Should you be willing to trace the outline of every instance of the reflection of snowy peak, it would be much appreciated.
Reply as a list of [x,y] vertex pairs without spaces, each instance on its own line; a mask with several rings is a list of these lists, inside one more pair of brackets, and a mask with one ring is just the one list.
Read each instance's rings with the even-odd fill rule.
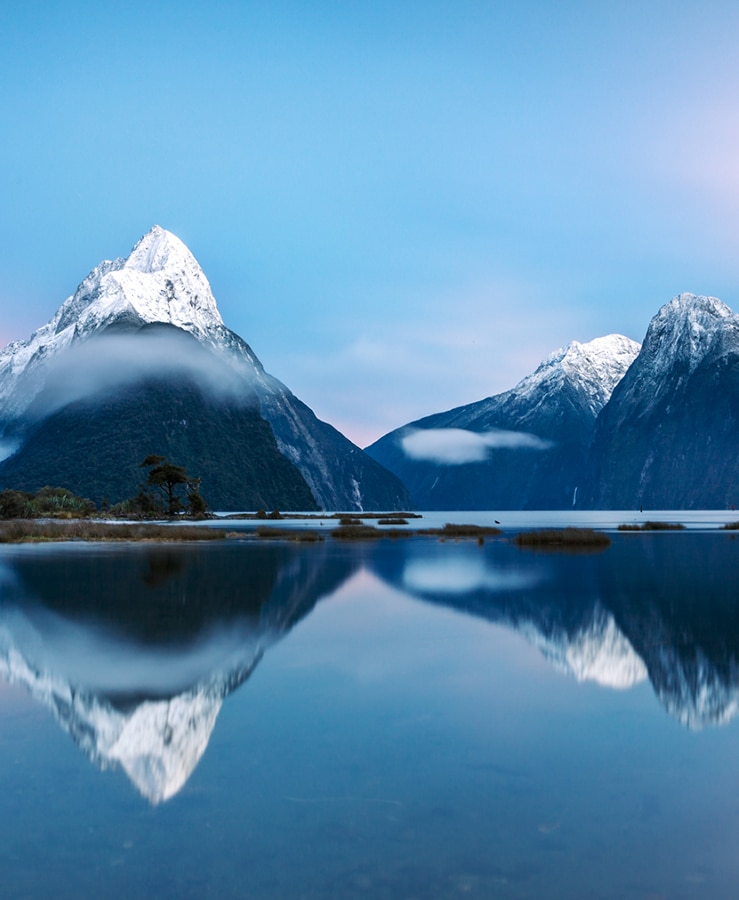
[[739,714],[739,666],[733,661],[727,672],[721,672],[700,650],[688,665],[664,649],[650,663],[650,676],[660,700],[669,712],[684,725],[692,729],[699,729],[707,725],[725,725]]
[[659,636],[659,621],[653,620],[649,643],[640,656],[628,638],[620,629],[611,613],[597,603],[593,607],[592,619],[572,634],[563,627],[524,616],[500,621],[513,627],[533,645],[559,670],[572,675],[579,681],[592,681],[604,687],[627,689],[648,679],[664,708],[683,725],[692,729],[699,729],[708,725],[725,725],[739,714],[739,666],[734,659],[725,666],[718,666],[697,646],[685,657],[671,642],[675,639],[667,632]]
[[409,543],[376,553],[373,570],[387,582],[428,602],[467,613],[517,632],[557,669],[581,682],[591,681],[608,688],[626,689],[648,680],[660,702],[670,714],[689,728],[725,724],[739,714],[739,624],[735,601],[739,579],[732,542],[717,535],[689,536],[677,548],[669,541],[624,537],[603,554],[582,557],[565,554],[520,555],[503,538],[483,548],[461,544],[440,549]]
[[326,542],[307,549],[292,543],[212,542],[204,546],[114,546],[103,550],[80,546],[35,548],[33,553],[7,548],[0,558],[0,679],[23,686],[44,706],[100,768],[122,768],[151,803],[164,801],[182,788],[206,748],[223,700],[249,678],[265,653],[309,613],[320,598],[335,591],[357,568],[361,561],[352,554],[337,555]]
[[591,623],[571,636],[563,629],[546,633],[532,620],[518,622],[515,626],[558,669],[573,675],[579,681],[593,681],[602,686],[617,689],[627,689],[647,678],[647,668],[626,637],[619,629],[612,615],[596,603]]
[[29,661],[14,643],[9,631],[4,627],[0,631],[0,678],[9,683],[23,685],[36,700],[48,708],[62,727],[101,769],[121,767],[144,797],[155,804],[171,798],[184,786],[206,749],[224,697],[248,678],[263,654],[263,647],[257,645],[237,667],[221,675],[211,675],[192,688],[169,698],[144,700],[130,707],[117,704],[106,697],[75,686],[50,670],[39,668]]
[[119,764],[139,790],[150,802],[157,803],[169,799],[183,787],[206,749],[222,702],[221,692],[192,691],[166,701],[147,701],[136,707],[130,717],[109,711],[107,718],[104,713],[96,723],[97,744],[87,752],[101,765]]
[[572,675],[579,681],[594,681],[600,685],[615,688],[628,688],[647,678],[647,667],[611,614],[597,599],[580,605],[574,613],[551,605],[531,604],[528,599],[529,593],[541,581],[546,579],[546,568],[516,566],[492,567],[482,554],[460,548],[446,550],[443,556],[417,552],[406,557],[394,578],[408,591],[431,601],[461,609],[517,631],[558,669]]

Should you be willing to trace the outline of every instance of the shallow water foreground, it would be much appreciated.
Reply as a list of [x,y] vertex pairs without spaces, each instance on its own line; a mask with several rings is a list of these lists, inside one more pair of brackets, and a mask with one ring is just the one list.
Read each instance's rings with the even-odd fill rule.
[[0,867],[3,897],[251,897],[258,898],[651,897],[735,897],[739,885],[737,764],[739,749],[739,543],[730,533],[614,534],[611,548],[596,554],[544,554],[521,550],[502,540],[447,542],[418,538],[357,545],[217,542],[201,546],[43,546],[0,549]]

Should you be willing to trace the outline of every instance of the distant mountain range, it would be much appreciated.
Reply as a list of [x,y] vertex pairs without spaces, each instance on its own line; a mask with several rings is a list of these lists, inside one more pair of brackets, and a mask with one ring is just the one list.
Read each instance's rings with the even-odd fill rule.
[[166,456],[202,478],[202,491],[213,509],[404,509],[726,508],[739,501],[739,317],[718,299],[683,293],[662,307],[651,323],[642,347],[620,334],[556,350],[512,390],[401,426],[362,451],[313,412],[264,369],[249,345],[224,325],[205,274],[183,242],[157,225],[137,243],[127,258],[101,262],[48,322],[27,340],[9,344],[0,354],[0,488],[35,490],[45,485],[62,485],[93,500],[115,502],[135,494],[142,477],[138,464],[151,452]]
[[400,481],[326,422],[321,421],[279,381],[267,373],[250,347],[224,324],[205,275],[191,253],[177,237],[157,225],[138,242],[127,258],[104,262],[94,268],[52,318],[27,340],[9,344],[0,354],[0,442],[7,458],[0,464],[0,487],[34,490],[47,484],[62,485],[93,499],[114,502],[135,494],[142,478],[137,464],[150,452],[166,456],[202,478],[202,492],[214,509],[396,509],[410,506],[410,497]]
[[367,448],[369,454],[399,476],[407,486],[420,509],[559,509],[572,507],[587,459],[596,419],[617,384],[637,355],[640,345],[618,334],[581,344],[576,341],[546,358],[538,368],[511,390],[474,403],[421,419],[394,431]]
[[420,509],[713,508],[725,508],[739,501],[739,317],[716,298],[682,294],[664,306],[652,320],[642,347],[622,336],[613,335],[556,351],[511,391],[422,419],[390,432],[366,449],[367,453],[402,478]]

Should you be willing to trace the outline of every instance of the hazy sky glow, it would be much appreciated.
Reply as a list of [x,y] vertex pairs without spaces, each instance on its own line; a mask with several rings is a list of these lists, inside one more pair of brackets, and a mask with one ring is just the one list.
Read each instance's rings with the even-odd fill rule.
[[729,2],[391,2],[136,2],[120,5],[67,2],[0,5],[0,110],[5,132],[0,147],[0,343],[24,337],[48,319],[97,261],[124,254],[156,222],[185,240],[207,272],[225,322],[248,341],[270,371],[325,418],[362,445],[406,421],[508,389],[559,345],[617,331],[640,341],[657,307],[681,291],[715,294],[737,310],[739,206],[739,72],[739,6]]

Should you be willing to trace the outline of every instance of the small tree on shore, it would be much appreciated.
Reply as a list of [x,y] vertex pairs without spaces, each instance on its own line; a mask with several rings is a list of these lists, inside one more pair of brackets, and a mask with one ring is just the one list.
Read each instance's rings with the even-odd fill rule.
[[166,511],[171,517],[186,509],[192,516],[204,516],[207,506],[199,491],[201,479],[190,475],[184,467],[172,463],[162,456],[151,454],[144,459],[139,467],[150,469],[144,485],[157,493],[164,502]]

